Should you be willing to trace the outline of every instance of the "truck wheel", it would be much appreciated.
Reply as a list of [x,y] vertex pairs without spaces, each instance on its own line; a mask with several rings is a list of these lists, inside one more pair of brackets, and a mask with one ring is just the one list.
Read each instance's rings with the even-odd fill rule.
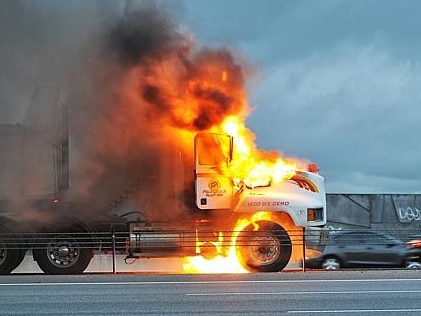
[[33,254],[34,259],[43,272],[49,274],[81,274],[88,266],[93,256],[93,251],[91,245],[90,239],[84,231],[79,228],[74,228],[74,227],[56,233],[48,238],[48,243],[43,245],[40,248],[34,249]]
[[287,232],[279,225],[273,222],[267,221],[257,221],[257,222],[249,225],[241,232],[237,238],[236,244],[237,252],[237,256],[241,264],[250,271],[255,272],[277,272],[282,270],[288,263],[290,259],[292,250],[292,245],[291,240]]
[[[0,275],[10,274],[23,260],[25,255],[25,251],[14,247],[7,241],[0,237]],[[2,232],[10,235],[10,232],[6,230],[2,226]]]

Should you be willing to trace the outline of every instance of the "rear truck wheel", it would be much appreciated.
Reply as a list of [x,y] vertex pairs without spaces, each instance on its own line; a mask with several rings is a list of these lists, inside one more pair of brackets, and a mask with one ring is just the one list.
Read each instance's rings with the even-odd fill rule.
[[289,261],[291,256],[292,248],[291,240],[286,230],[276,223],[268,221],[258,221],[249,225],[242,231],[240,233],[236,241],[236,248],[237,256],[241,264],[248,270],[252,272],[278,272],[285,268]]
[[42,271],[47,274],[82,274],[88,266],[93,256],[93,252],[91,239],[86,231],[79,227],[71,227],[69,228],[60,230],[53,234],[48,234],[43,237],[43,242],[39,243],[33,251],[33,257]]
[[26,251],[18,247],[20,246],[16,244],[17,237],[12,234],[7,228],[0,227],[2,234],[0,237],[0,275],[10,274],[14,269],[20,265],[24,258]]
[[339,259],[333,256],[330,256],[323,259],[321,265],[322,269],[327,270],[337,270],[341,268],[341,263]]

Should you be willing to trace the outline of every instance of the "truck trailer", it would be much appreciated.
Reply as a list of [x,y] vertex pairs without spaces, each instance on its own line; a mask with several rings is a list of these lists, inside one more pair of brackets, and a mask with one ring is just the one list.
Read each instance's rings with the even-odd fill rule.
[[[303,229],[307,227],[323,227],[326,223],[326,205],[325,180],[314,163],[308,163],[305,168],[297,169],[289,176],[275,181],[275,175],[266,178],[248,179],[234,171],[236,138],[229,134],[203,131],[182,139],[183,146],[173,142],[146,145],[148,149],[148,159],[156,161],[155,168],[142,168],[142,158],[134,162],[140,171],[133,183],[122,184],[121,195],[110,198],[111,202],[99,210],[88,203],[96,198],[91,195],[82,203],[67,193],[72,190],[71,171],[72,158],[71,137],[68,127],[68,116],[66,106],[62,105],[55,109],[56,123],[44,125],[31,122],[0,126],[0,274],[8,274],[21,264],[26,254],[30,252],[42,271],[48,274],[78,274],[84,272],[94,255],[100,251],[116,251],[130,259],[200,256],[207,258],[234,255],[242,266],[249,272],[278,272],[285,268],[291,259],[294,248],[303,246]],[[73,169],[77,167],[77,163],[73,163]]]

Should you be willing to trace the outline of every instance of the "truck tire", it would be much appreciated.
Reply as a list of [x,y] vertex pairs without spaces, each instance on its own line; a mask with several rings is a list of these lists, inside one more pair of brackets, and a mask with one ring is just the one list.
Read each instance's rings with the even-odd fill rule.
[[286,230],[276,223],[268,221],[256,221],[258,222],[249,225],[241,232],[237,238],[236,244],[237,252],[237,256],[241,264],[248,270],[252,272],[279,272],[287,265],[290,259],[292,250],[292,245],[291,240]]
[[33,257],[42,271],[47,274],[63,275],[76,274],[82,274],[88,266],[93,256],[93,251],[90,238],[86,232],[79,227],[71,227],[57,232],[51,235],[47,235],[47,243],[39,243],[37,247],[33,251]]
[[4,235],[0,239],[0,275],[10,274],[16,267],[20,265],[24,258],[26,251],[23,250],[14,246],[12,240],[9,240],[14,237],[11,232],[2,226],[0,229]]

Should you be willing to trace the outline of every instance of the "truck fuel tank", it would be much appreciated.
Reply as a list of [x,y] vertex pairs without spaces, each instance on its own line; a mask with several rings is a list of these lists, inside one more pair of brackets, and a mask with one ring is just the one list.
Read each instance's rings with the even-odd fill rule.
[[129,250],[128,248],[129,257],[133,258],[148,257],[165,257],[169,254],[174,255],[178,254],[181,255],[194,255],[196,246],[196,237],[194,231],[171,229],[165,229],[158,227],[147,226],[143,223],[129,223],[130,235],[128,244]]

